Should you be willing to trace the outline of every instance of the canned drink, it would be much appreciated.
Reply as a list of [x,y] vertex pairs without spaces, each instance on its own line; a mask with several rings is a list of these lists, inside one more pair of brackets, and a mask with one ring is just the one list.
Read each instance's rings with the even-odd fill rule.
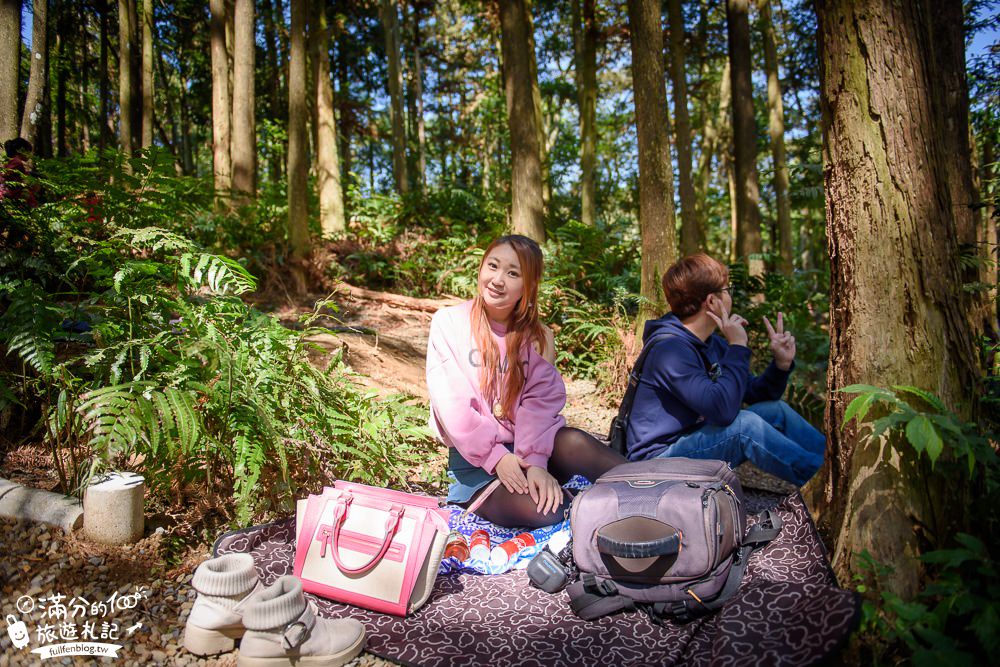
[[505,565],[521,550],[536,544],[533,534],[525,532],[515,536],[515,537],[493,548],[490,553],[490,559],[493,564],[498,565]]
[[490,537],[488,532],[484,530],[475,530],[470,537],[470,554],[472,558],[485,561],[489,560],[490,556]]
[[457,531],[452,531],[448,537],[448,541],[445,548],[444,555],[445,558],[454,557],[463,562],[469,558],[470,552],[469,546],[464,535]]

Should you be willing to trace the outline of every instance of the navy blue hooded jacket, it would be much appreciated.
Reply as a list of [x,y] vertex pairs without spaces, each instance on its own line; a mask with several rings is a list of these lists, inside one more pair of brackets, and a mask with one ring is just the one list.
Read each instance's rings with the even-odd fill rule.
[[635,461],[656,457],[678,438],[694,431],[706,424],[726,427],[734,421],[743,404],[780,399],[785,390],[790,371],[782,371],[772,362],[761,376],[753,376],[749,369],[751,351],[745,346],[728,344],[722,336],[713,333],[705,343],[686,328],[676,316],[669,313],[658,319],[645,322],[643,343],[660,334],[673,334],[655,343],[646,358],[634,399],[627,431],[628,459]]

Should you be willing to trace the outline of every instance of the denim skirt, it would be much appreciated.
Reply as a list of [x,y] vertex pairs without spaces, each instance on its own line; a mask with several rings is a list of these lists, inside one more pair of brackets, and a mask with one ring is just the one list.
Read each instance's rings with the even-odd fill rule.
[[[482,467],[476,466],[469,462],[460,454],[455,447],[449,448],[448,475],[450,482],[447,502],[462,505],[468,503],[475,493],[487,485],[497,477],[486,472]],[[513,453],[513,443],[504,445]]]

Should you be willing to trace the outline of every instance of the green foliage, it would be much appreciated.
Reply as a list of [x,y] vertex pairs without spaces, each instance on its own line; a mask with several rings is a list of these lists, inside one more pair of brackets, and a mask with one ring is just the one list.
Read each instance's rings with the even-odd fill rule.
[[[956,546],[927,552],[918,557],[927,571],[926,583],[913,600],[905,600],[885,588],[884,583],[893,573],[893,567],[876,561],[866,550],[857,555],[860,572],[855,578],[856,590],[865,597],[860,635],[872,663],[895,662],[901,655],[916,665],[957,664],[975,665],[990,662],[998,646],[1000,627],[1000,572],[992,555],[1000,545],[997,507],[1000,502],[1000,463],[993,444],[997,434],[983,433],[981,426],[963,421],[934,394],[913,386],[894,386],[890,389],[858,384],[840,390],[856,395],[845,410],[843,424],[855,420],[869,428],[868,438],[887,438],[892,447],[905,440],[918,459],[926,458],[936,475],[964,471],[976,502],[975,535],[960,532],[955,536]],[[950,479],[961,480],[952,473]]]
[[870,655],[866,662],[877,664],[894,663],[902,653],[914,665],[971,665],[989,664],[1000,645],[1000,571],[985,544],[971,534],[958,533],[955,548],[932,551],[922,555],[919,560],[934,572],[933,580],[912,600],[905,600],[883,587],[882,583],[893,574],[894,567],[877,562],[866,550],[857,555],[861,574],[855,576],[856,590],[865,596],[859,632]]
[[[1,369],[0,409],[29,405],[39,417],[37,433],[50,445],[64,489],[79,489],[92,474],[111,467],[140,470],[158,496],[221,495],[222,513],[242,525],[276,510],[289,511],[299,486],[314,488],[337,477],[379,485],[404,484],[411,469],[423,462],[429,442],[424,412],[397,396],[382,400],[357,386],[339,357],[312,341],[315,335],[330,332],[313,324],[332,305],[321,301],[295,332],[243,302],[239,296],[256,288],[256,279],[235,259],[207,251],[178,230],[205,213],[192,203],[181,205],[191,183],[161,174],[164,165],[143,156],[132,163],[132,176],[113,166],[113,185],[87,187],[99,203],[96,215],[71,194],[73,182],[86,177],[89,163],[44,163],[50,202],[32,211],[15,211],[22,236],[8,236],[0,249],[0,263],[18,269],[0,280],[0,342],[15,361]],[[326,359],[326,369],[318,368],[311,358]]]
[[[995,472],[998,466],[998,459],[989,437],[981,434],[979,425],[965,422],[946,407],[940,399],[929,392],[913,386],[896,385],[888,389],[858,383],[840,389],[843,393],[857,394],[845,410],[843,426],[852,420],[863,423],[874,405],[879,404],[885,411],[869,425],[869,438],[878,439],[892,432],[900,433],[919,456],[925,454],[933,467],[947,450],[949,460],[964,461],[970,478],[977,472],[977,465],[983,465],[989,474]],[[913,407],[911,401],[923,404],[928,409],[920,410]]]

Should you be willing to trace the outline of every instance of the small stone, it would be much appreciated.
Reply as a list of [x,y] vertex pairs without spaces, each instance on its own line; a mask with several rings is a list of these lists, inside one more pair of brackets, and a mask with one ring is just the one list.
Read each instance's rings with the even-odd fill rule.
[[156,649],[151,652],[151,656],[154,661],[158,663],[162,663],[166,661],[168,655],[164,651]]

